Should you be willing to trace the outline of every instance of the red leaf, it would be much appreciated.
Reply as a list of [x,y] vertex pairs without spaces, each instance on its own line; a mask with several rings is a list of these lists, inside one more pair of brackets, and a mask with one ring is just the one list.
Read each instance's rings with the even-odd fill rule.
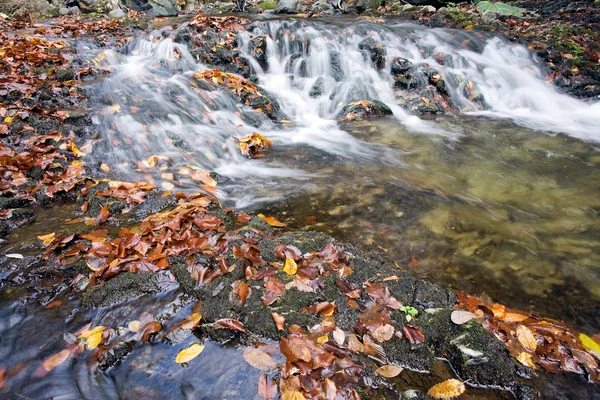
[[424,342],[424,336],[420,329],[416,327],[412,326],[408,324],[404,324],[403,331],[408,340],[413,344],[420,344]]
[[239,321],[232,319],[222,319],[215,321],[215,322],[213,326],[218,329],[228,329],[233,331],[244,332],[245,332],[245,328],[243,324]]

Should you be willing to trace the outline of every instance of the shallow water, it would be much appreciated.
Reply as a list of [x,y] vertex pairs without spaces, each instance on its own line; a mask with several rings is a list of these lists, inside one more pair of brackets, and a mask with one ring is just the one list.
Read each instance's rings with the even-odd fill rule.
[[[473,33],[429,29],[400,23],[377,24],[366,21],[289,22],[276,20],[257,23],[254,34],[268,34],[268,72],[253,62],[260,84],[278,100],[291,123],[275,124],[256,112],[251,120],[243,117],[250,111],[222,91],[197,91],[190,83],[192,72],[203,69],[183,45],[173,43],[169,26],[137,39],[125,51],[101,50],[79,42],[81,55],[113,70],[112,75],[90,84],[98,114],[94,120],[99,134],[86,147],[91,161],[110,165],[112,180],[148,180],[171,190],[199,191],[199,186],[180,171],[184,167],[219,173],[217,196],[226,205],[274,215],[292,227],[320,230],[360,247],[385,252],[403,268],[429,280],[564,321],[589,333],[600,332],[600,147],[600,103],[584,103],[561,94],[545,82],[545,74],[525,48]],[[124,306],[93,311],[82,308],[69,290],[45,279],[42,271],[38,282],[18,284],[20,270],[5,259],[1,277],[14,283],[0,292],[0,335],[3,366],[10,376],[2,392],[14,398],[228,398],[254,398],[259,372],[243,363],[240,349],[209,342],[196,368],[182,368],[173,361],[181,347],[198,341],[192,336],[176,347],[158,343],[137,346],[125,362],[107,374],[91,369],[85,357],[70,360],[47,375],[39,376],[39,361],[64,348],[66,332],[73,333],[86,324],[124,327],[146,310],[168,324],[188,316],[192,306],[178,288],[169,287],[162,296],[143,296]],[[368,35],[384,43],[389,55],[433,65],[449,84],[452,100],[461,108],[457,116],[417,117],[395,104],[388,66],[378,72],[356,47]],[[21,247],[17,244],[34,240],[41,230],[61,233],[82,227],[63,225],[61,221],[78,215],[75,208],[39,209],[36,223],[12,233],[1,251],[34,255],[40,251],[35,246]],[[380,100],[391,106],[394,116],[359,122],[337,122],[337,114],[356,95]],[[241,158],[230,136],[245,136],[256,130],[275,142],[260,160]],[[430,375],[406,371],[392,384],[397,390],[422,389],[453,375],[442,362]],[[559,378],[541,384],[551,398],[589,398],[590,393]],[[492,108],[480,112],[462,91],[469,80],[475,83]],[[343,78],[336,80],[328,63],[332,51],[340,52]],[[507,392],[470,391],[472,398],[511,398]],[[324,95],[314,100],[308,93],[318,77],[324,78]],[[312,47],[290,64],[291,55],[309,41]],[[444,52],[451,59],[441,66],[432,54]],[[43,308],[56,298],[64,302],[60,308]],[[242,35],[241,49],[246,52],[250,37]],[[146,160],[155,154],[159,160],[156,167]],[[302,60],[307,71],[299,76]]]

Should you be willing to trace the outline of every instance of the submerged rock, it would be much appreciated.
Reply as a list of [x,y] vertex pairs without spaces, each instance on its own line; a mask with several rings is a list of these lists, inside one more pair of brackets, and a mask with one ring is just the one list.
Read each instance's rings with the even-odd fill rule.
[[385,65],[385,59],[386,51],[382,43],[377,42],[371,37],[370,37],[363,40],[358,44],[358,48],[370,59],[374,67],[378,69],[382,69]]
[[323,77],[319,77],[315,82],[311,88],[309,92],[309,96],[313,98],[319,97],[319,96],[323,95],[324,91],[324,81]]

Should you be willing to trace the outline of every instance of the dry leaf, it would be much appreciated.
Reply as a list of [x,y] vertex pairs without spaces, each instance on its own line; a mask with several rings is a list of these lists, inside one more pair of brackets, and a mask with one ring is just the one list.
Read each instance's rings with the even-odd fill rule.
[[297,270],[297,265],[295,261],[290,258],[286,257],[285,265],[284,266],[283,271],[287,273],[288,275],[292,276],[296,274]]
[[452,322],[458,325],[461,325],[466,323],[472,319],[476,318],[475,314],[472,313],[468,311],[458,310],[452,312],[451,317]]
[[375,370],[375,373],[385,378],[392,378],[398,376],[402,371],[404,369],[395,365],[389,364],[390,365],[385,365]]
[[435,385],[428,390],[427,395],[436,399],[450,399],[458,396],[465,392],[466,388],[463,382],[459,380],[455,379],[449,379],[447,380]]
[[179,328],[184,329],[193,329],[200,321],[202,317],[203,316],[199,313],[193,313],[187,318],[183,322],[179,327]]
[[535,369],[535,365],[533,362],[531,354],[525,352],[521,352],[516,358],[520,363],[524,365],[533,369]]
[[365,347],[361,341],[360,341],[356,335],[352,334],[351,334],[347,336],[348,342],[347,346],[349,350],[354,352],[363,353],[365,352]]
[[176,363],[185,363],[190,361],[196,357],[204,350],[205,346],[196,343],[185,349],[179,352],[176,357]]
[[336,343],[341,346],[344,344],[345,340],[345,333],[338,327],[336,327],[333,332],[333,338]]
[[271,356],[260,350],[255,348],[245,348],[243,352],[243,357],[246,362],[253,367],[260,370],[265,371],[276,368],[278,364],[273,360]]
[[394,332],[394,328],[391,324],[387,324],[383,326],[381,326],[372,331],[371,334],[377,341],[381,343],[390,340],[393,336]]
[[266,400],[273,400],[277,398],[278,390],[276,382],[272,379],[269,379],[267,375],[263,374],[259,379],[258,394]]
[[275,323],[278,330],[280,331],[284,330],[285,318],[277,313],[273,312],[272,311],[271,315]]

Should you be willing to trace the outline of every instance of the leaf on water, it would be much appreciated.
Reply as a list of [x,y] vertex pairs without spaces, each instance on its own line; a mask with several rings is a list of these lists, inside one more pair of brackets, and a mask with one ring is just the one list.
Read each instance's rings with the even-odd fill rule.
[[78,338],[84,340],[87,349],[92,350],[96,348],[100,344],[102,340],[103,334],[106,329],[104,326],[97,326],[83,333]]
[[38,236],[37,238],[42,241],[44,246],[48,246],[54,241],[55,237],[55,232],[52,232],[52,233],[45,235]]
[[288,225],[278,220],[277,218],[273,217],[269,217],[262,214],[258,214],[257,216],[264,220],[266,222],[270,225],[276,227],[284,227]]
[[245,332],[245,328],[243,324],[239,321],[232,319],[222,319],[215,321],[214,326],[217,329],[228,329],[233,331],[244,332]]
[[277,364],[272,358],[272,357],[259,349],[253,348],[245,348],[243,352],[243,357],[246,362],[253,367],[260,370],[265,371],[276,368]]
[[460,325],[464,324],[473,319],[477,317],[472,313],[468,311],[458,310],[455,311],[453,311],[451,315],[451,319],[454,324]]
[[285,272],[289,275],[292,276],[296,274],[297,270],[297,265],[295,261],[293,259],[286,257],[285,264],[283,270]]
[[136,320],[134,320],[128,323],[128,329],[132,332],[138,332],[141,326],[140,321]]
[[375,373],[385,378],[392,378],[398,376],[403,370],[404,369],[395,365],[389,364],[381,367],[375,370]]
[[447,380],[435,385],[428,390],[427,395],[436,399],[450,399],[458,396],[464,393],[466,389],[464,383],[459,380],[455,379],[449,379]]
[[271,315],[275,323],[278,330],[280,331],[284,330],[285,318],[277,313],[273,312],[272,311]]
[[277,398],[278,390],[277,384],[274,379],[269,379],[267,375],[264,374],[259,377],[258,394],[266,400],[273,400]]
[[75,156],[76,157],[81,157],[86,155],[86,154],[78,149],[74,141],[71,141],[71,150]]
[[595,340],[588,336],[582,333],[579,334],[579,339],[586,350],[587,350],[595,356],[600,359],[600,344],[598,344]]
[[193,329],[200,321],[202,317],[203,316],[199,313],[193,313],[183,321],[179,328],[186,329]]
[[185,349],[179,352],[176,357],[176,363],[180,364],[182,363],[186,363],[197,357],[200,353],[204,350],[205,346],[196,343]]
[[521,352],[516,358],[520,363],[524,365],[533,369],[535,369],[536,368],[534,362],[533,362],[531,354],[530,354],[526,352]]
[[25,257],[21,254],[15,253],[8,253],[10,254],[5,254],[5,257],[9,258],[18,259],[22,259]]
[[173,183],[165,181],[161,182],[161,187],[165,190],[169,191],[173,190],[175,186],[174,185]]
[[42,362],[42,366],[45,371],[49,372],[68,359],[71,353],[69,350],[65,349],[54,355],[48,358]]
[[532,351],[535,351],[537,347],[537,343],[535,337],[530,329],[523,325],[518,325],[516,331],[518,341],[526,348]]
[[341,346],[344,344],[346,336],[344,332],[338,327],[336,327],[333,332],[333,338],[336,343]]

